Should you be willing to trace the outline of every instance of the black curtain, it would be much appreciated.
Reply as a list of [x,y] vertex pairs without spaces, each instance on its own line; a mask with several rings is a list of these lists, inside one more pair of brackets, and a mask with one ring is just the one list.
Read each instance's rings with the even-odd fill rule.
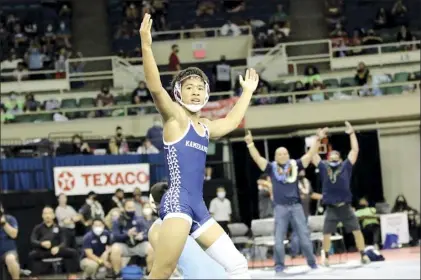
[[[351,187],[354,197],[354,204],[361,196],[366,196],[371,203],[382,201],[383,195],[379,149],[377,135],[377,131],[357,133],[360,149],[358,160],[354,167]],[[258,218],[258,203],[257,186],[256,181],[262,172],[258,168],[249,155],[245,142],[237,142],[232,144],[233,150],[233,154],[239,199],[240,213],[243,221],[250,225],[251,220]],[[299,159],[305,152],[305,137],[294,137],[292,138],[274,139],[268,140],[268,144],[269,160],[273,160],[275,150],[279,147],[283,147],[287,148],[292,159]],[[350,149],[350,145],[349,136],[344,133],[330,136],[329,141],[333,149],[340,151],[343,158],[345,159]],[[321,187],[313,165],[310,165],[306,170],[306,177],[310,180],[315,191],[321,193]],[[264,157],[264,146],[263,141],[255,141],[256,147]],[[313,213],[316,202],[313,202]]]

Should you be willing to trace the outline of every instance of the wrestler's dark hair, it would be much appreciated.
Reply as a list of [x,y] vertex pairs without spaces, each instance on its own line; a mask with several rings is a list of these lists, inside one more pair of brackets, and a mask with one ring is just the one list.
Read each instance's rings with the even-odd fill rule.
[[180,81],[189,76],[196,75],[202,78],[205,82],[209,83],[209,80],[205,73],[200,69],[196,67],[191,67],[187,68],[178,72],[171,82],[171,88],[172,92],[174,88],[176,82]]
[[159,182],[155,184],[151,187],[150,193],[155,203],[159,204],[160,203],[163,196],[168,189],[168,183],[166,182]]

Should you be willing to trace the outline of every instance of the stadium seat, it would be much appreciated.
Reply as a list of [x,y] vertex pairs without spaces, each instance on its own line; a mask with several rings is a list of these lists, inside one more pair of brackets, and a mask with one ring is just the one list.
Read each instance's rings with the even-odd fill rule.
[[17,115],[14,120],[15,123],[32,123],[34,121],[33,116],[34,115],[29,114],[27,115]]
[[409,73],[405,72],[398,72],[400,73],[395,73],[394,78],[393,76],[393,81],[396,82],[403,82],[408,81],[408,79]]
[[325,79],[327,80],[323,80],[323,84],[330,88],[334,88],[339,87],[339,83],[337,79]]
[[385,93],[386,95],[397,94],[401,94],[402,92],[402,87],[400,86],[396,86],[392,87],[386,88]]
[[94,98],[80,98],[79,101],[79,107],[82,108],[86,108],[95,107],[95,103]]
[[70,98],[68,99],[63,99],[61,102],[61,108],[78,108],[76,99]]
[[341,87],[349,87],[356,86],[356,85],[354,77],[345,77],[347,78],[342,78],[340,83]]

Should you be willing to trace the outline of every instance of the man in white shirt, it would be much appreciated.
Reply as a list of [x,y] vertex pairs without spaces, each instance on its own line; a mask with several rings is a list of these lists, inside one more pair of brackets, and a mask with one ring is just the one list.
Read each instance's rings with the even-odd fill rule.
[[217,188],[217,197],[212,200],[210,204],[209,211],[212,215],[213,217],[220,225],[225,231],[229,236],[230,234],[228,226],[228,225],[231,220],[231,216],[232,212],[231,203],[225,196],[226,196],[226,192],[224,188],[225,187],[221,187]]
[[59,225],[65,232],[68,243],[68,246],[74,248],[75,244],[75,223],[80,221],[81,217],[75,210],[73,207],[67,204],[67,196],[63,193],[58,196],[58,202],[59,204],[55,210],[56,219]]

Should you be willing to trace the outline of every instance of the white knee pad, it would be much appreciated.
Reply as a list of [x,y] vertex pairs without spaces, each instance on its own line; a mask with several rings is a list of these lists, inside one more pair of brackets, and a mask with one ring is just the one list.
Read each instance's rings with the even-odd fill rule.
[[207,254],[222,266],[223,266],[226,271],[231,279],[252,279],[248,271],[248,263],[246,259],[237,249],[234,245],[232,241],[226,233],[225,233],[217,239],[206,251]]

